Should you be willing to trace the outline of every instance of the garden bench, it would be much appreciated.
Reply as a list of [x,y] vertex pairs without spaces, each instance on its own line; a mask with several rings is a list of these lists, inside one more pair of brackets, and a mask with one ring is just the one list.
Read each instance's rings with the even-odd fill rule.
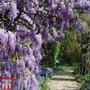
[[40,75],[45,77],[45,81],[46,79],[46,68],[44,67],[39,67],[40,71],[39,73]]

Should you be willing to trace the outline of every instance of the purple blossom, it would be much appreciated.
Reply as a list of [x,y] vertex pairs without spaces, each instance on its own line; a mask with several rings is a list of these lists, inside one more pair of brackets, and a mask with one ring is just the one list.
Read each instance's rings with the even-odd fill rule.
[[42,42],[46,44],[48,40],[48,32],[44,29],[43,31],[42,28],[40,32],[42,36]]
[[8,35],[8,48],[10,48],[10,51],[13,53],[15,51],[16,41],[16,33],[10,32],[9,30]]
[[42,38],[41,34],[35,36],[35,41],[36,45],[35,46],[37,50],[41,48],[42,44]]
[[25,80],[23,80],[23,84],[26,89],[27,86],[27,81]]
[[54,38],[58,37],[57,31],[54,29],[53,30],[53,36]]
[[5,3],[3,0],[1,3],[0,1],[0,13],[6,13],[4,12],[10,8],[9,2]]
[[10,9],[9,16],[10,20],[14,21],[14,20],[17,16],[18,13],[17,6],[16,2],[12,1],[10,4]]
[[11,73],[8,71],[4,70],[2,74],[2,78],[11,78]]

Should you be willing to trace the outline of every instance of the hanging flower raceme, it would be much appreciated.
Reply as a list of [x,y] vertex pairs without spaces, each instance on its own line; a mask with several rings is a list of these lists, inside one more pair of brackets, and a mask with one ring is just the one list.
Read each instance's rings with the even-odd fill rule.
[[36,46],[35,44],[35,49],[37,49],[37,50],[41,48],[42,44],[42,38],[41,34],[35,36],[35,40]]
[[14,20],[17,16],[18,12],[17,7],[17,5],[15,1],[12,1],[10,4],[10,11],[8,16],[11,21],[15,21]]
[[5,13],[7,9],[8,11],[10,8],[9,2],[6,3],[2,1],[2,3],[0,0],[0,14]]
[[58,37],[57,31],[54,29],[53,30],[53,36],[54,38]]
[[11,50],[9,51],[13,53],[15,51],[16,41],[16,33],[10,32],[9,30],[8,35],[8,49]]

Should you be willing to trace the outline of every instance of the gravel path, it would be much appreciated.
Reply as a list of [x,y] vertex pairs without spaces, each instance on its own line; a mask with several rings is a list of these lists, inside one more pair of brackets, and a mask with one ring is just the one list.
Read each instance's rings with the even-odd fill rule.
[[49,87],[47,90],[79,90],[79,86],[78,88],[77,83],[75,80],[75,78],[72,73],[74,71],[68,70],[64,71],[56,71],[54,76],[52,78],[49,83],[47,83]]

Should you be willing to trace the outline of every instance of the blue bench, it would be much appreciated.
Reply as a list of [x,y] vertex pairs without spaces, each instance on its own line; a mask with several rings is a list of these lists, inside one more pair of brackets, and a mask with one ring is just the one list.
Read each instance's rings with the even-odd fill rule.
[[46,68],[44,67],[39,67],[40,71],[39,75],[40,73],[40,75],[45,77],[45,81],[46,79]]

